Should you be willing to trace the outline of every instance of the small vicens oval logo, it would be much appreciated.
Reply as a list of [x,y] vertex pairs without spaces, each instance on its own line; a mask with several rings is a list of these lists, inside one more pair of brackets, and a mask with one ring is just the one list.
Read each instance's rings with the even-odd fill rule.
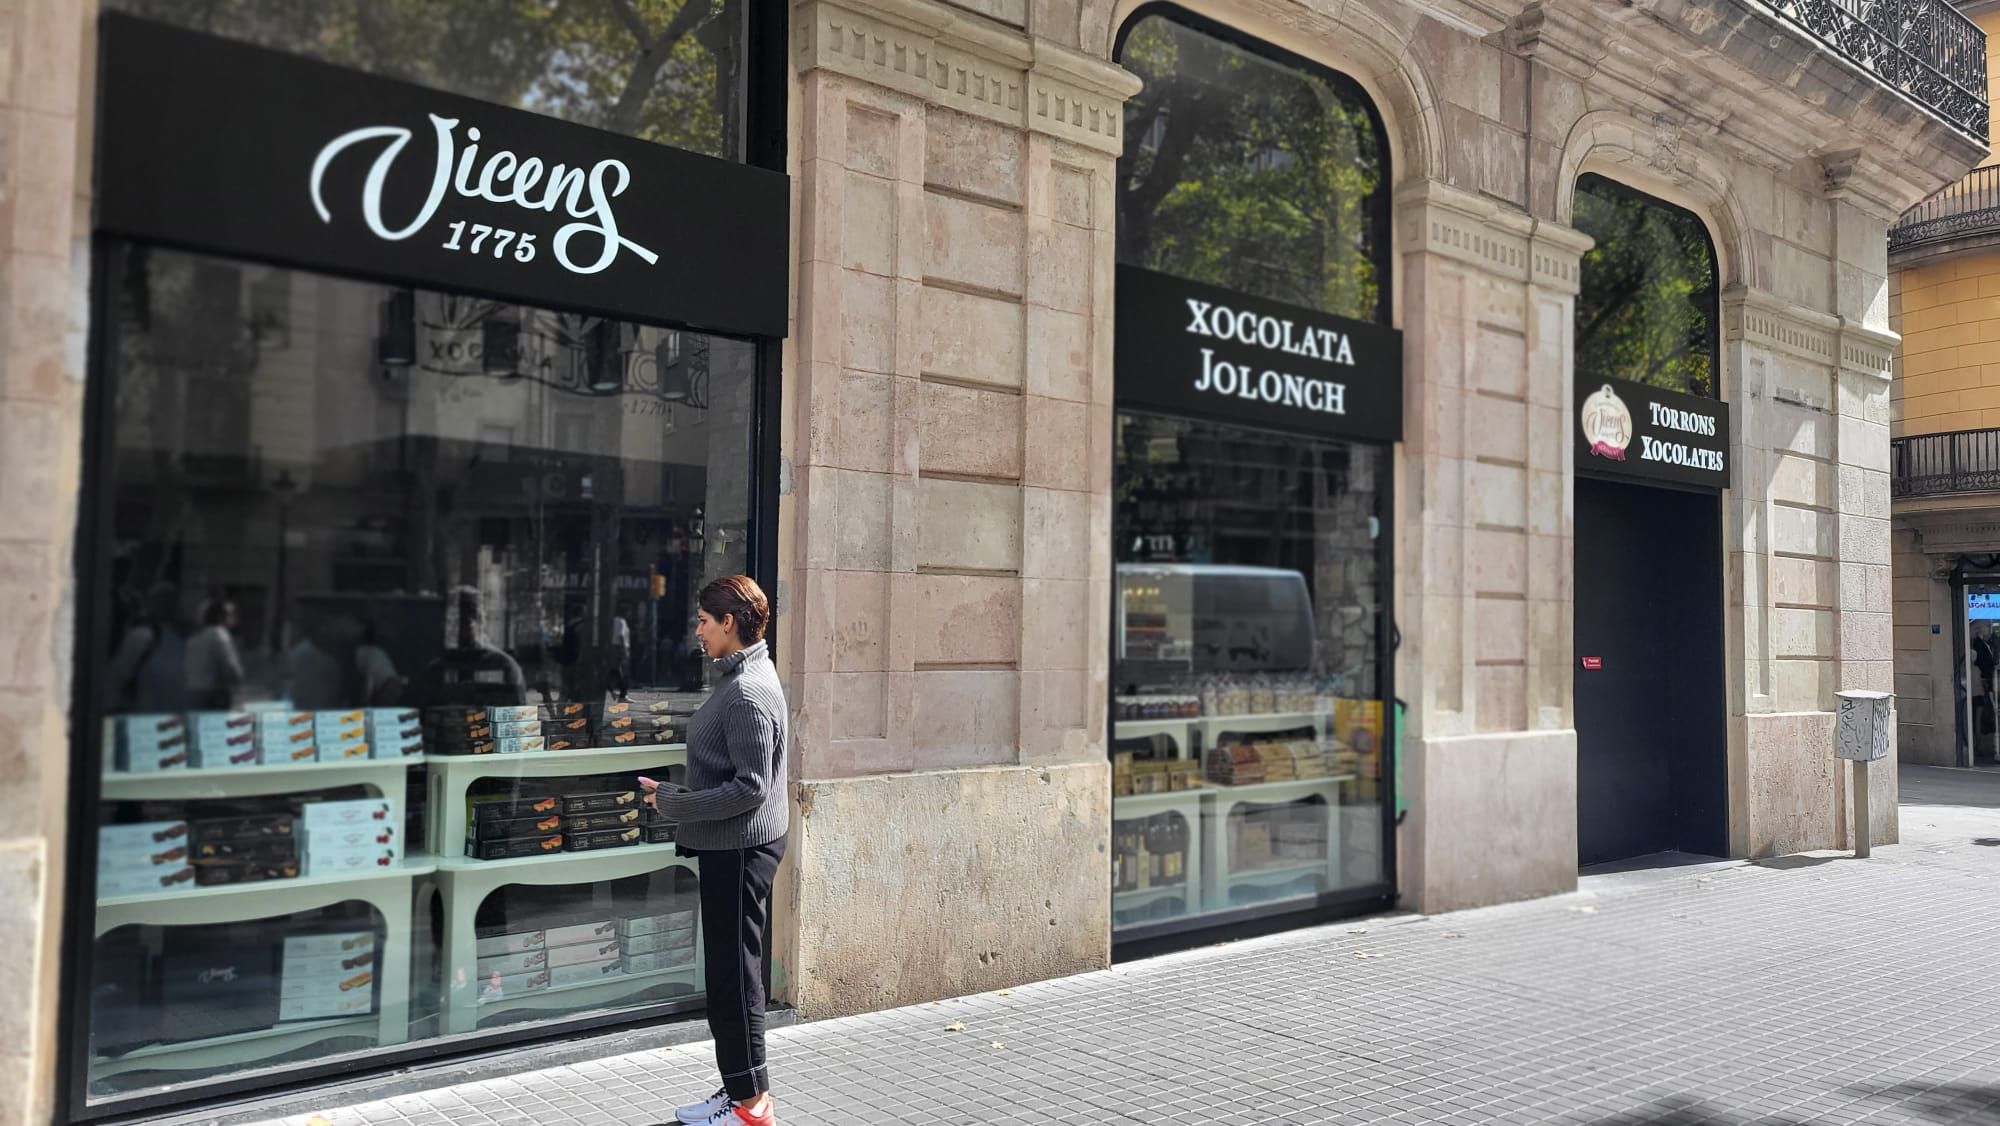
[[[555,213],[559,206],[573,221],[555,231],[550,250],[565,269],[578,274],[595,274],[611,266],[625,249],[653,266],[659,255],[620,234],[611,202],[629,187],[632,173],[622,161],[605,158],[587,170],[560,163],[549,165],[536,156],[523,159],[504,148],[479,161],[480,129],[468,127],[462,152],[455,134],[460,119],[428,114],[436,145],[423,205],[399,227],[384,215],[384,189],[415,134],[409,128],[387,125],[360,127],[335,138],[320,150],[311,169],[310,188],[313,203],[322,222],[331,224],[334,215],[324,199],[323,182],[330,165],[350,148],[372,141],[385,141],[369,169],[359,205],[368,230],[384,240],[402,241],[420,233],[433,219],[449,191],[465,198],[513,205],[528,212]],[[535,257],[537,233],[459,220],[451,224],[442,249],[530,261]]]
[[1625,452],[1634,434],[1633,420],[1629,409],[1608,383],[1585,399],[1580,415],[1580,424],[1591,455],[1619,461],[1625,460]]

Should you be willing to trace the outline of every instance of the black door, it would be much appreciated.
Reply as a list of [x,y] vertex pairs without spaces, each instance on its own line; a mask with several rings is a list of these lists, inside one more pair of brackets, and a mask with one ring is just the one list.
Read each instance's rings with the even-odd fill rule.
[[1575,710],[1578,735],[1579,863],[1585,866],[1669,849],[1721,856],[1727,849],[1720,503],[1718,495],[1575,478]]

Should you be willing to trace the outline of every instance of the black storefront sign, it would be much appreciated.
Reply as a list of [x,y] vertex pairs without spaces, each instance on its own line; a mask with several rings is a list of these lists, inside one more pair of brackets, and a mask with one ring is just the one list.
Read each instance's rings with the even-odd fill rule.
[[1251,296],[1123,264],[1117,270],[1115,346],[1118,400],[1121,406],[1327,436],[1393,442],[1402,437],[1402,333],[1383,326]]
[[1579,373],[1576,378],[1575,425],[1576,473],[1619,479],[1650,481],[1720,490],[1730,485],[1728,404],[1718,399],[1616,379],[1592,378]]
[[781,337],[786,333],[789,185],[782,174],[110,12],[102,18],[98,230],[106,234],[239,257],[737,335]]

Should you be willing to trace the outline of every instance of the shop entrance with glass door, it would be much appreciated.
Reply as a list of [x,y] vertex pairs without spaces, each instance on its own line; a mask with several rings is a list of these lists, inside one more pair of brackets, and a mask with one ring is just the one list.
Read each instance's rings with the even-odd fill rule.
[[1958,765],[1975,768],[2000,769],[2000,579],[1988,574],[1964,576],[1958,588],[1962,593],[1962,611],[1959,626],[1958,679],[1959,727]]
[[1720,399],[1715,252],[1704,223],[1692,213],[1598,176],[1585,175],[1576,183],[1574,225],[1596,241],[1583,260],[1575,315],[1574,486],[1574,717],[1577,734],[1578,850],[1582,867],[1670,851],[1720,856],[1728,851],[1722,518],[1724,492],[1730,483],[1730,411]]

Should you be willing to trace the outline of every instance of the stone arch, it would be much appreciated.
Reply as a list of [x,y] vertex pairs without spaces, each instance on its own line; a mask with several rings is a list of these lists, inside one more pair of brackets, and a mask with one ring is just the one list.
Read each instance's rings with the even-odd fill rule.
[[[1295,3],[1269,0],[1175,0],[1179,6],[1349,76],[1359,84],[1382,116],[1397,184],[1441,177],[1445,148],[1437,99],[1429,76],[1411,60],[1408,35],[1370,7],[1359,3],[1344,6],[1338,19]],[[1119,29],[1152,0],[1082,0],[1078,17],[1082,50],[1110,60]]]
[[1695,212],[1708,228],[1716,250],[1718,279],[1722,288],[1756,284],[1766,265],[1756,259],[1750,224],[1730,186],[1730,171],[1695,144],[1681,144],[1679,127],[1663,120],[1650,123],[1622,111],[1603,110],[1586,113],[1573,124],[1565,140],[1557,182],[1556,221],[1566,226],[1573,222],[1574,186],[1580,175],[1594,172]]

